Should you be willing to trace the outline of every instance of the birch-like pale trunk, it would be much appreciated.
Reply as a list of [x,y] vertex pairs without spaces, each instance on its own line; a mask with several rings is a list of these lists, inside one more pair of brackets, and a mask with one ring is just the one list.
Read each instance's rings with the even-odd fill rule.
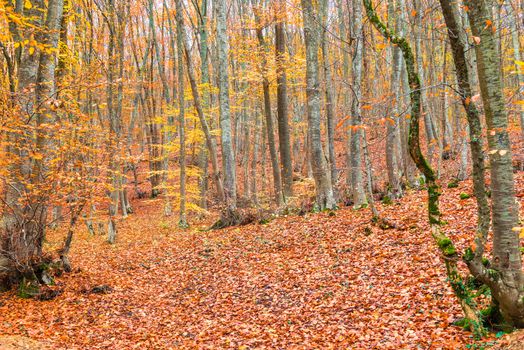
[[225,203],[227,211],[236,211],[237,205],[236,182],[236,165],[233,147],[229,90],[229,46],[227,32],[227,4],[221,0],[215,3],[216,17],[216,38],[218,55],[217,59],[219,94],[219,110],[220,118],[221,138],[222,158],[224,174],[224,183]]
[[492,271],[479,266],[478,276],[490,287],[494,298],[498,302],[502,316],[511,326],[524,327],[524,276],[522,268],[519,233],[513,230],[518,224],[518,209],[515,199],[515,186],[512,163],[512,152],[508,129],[508,118],[502,86],[500,54],[497,44],[497,33],[492,26],[496,23],[490,8],[491,2],[487,0],[468,0],[464,3],[469,7],[468,15],[473,35],[481,39],[475,46],[477,57],[477,68],[487,127],[491,181],[493,245],[492,254]]
[[362,139],[363,135],[362,124],[362,112],[361,108],[362,94],[363,64],[364,37],[362,4],[358,1],[353,1],[353,22],[352,31],[354,51],[352,67],[353,97],[351,107],[351,126],[350,149],[351,158],[350,160],[349,173],[351,177],[351,191],[354,207],[359,208],[363,206],[367,203],[363,182],[362,159]]
[[[392,68],[390,88],[391,95],[396,97],[392,104],[391,112],[386,121],[386,162],[389,186],[389,192],[392,198],[398,198],[402,196],[402,191],[399,174],[399,149],[400,145],[399,122],[398,117],[400,113],[399,104],[401,91],[400,87],[401,83],[402,55],[400,49],[396,47],[392,47],[391,64]],[[401,25],[399,20],[394,21],[394,17],[395,9],[393,1],[388,0],[388,21],[392,27],[396,27],[398,33]]]
[[321,38],[321,47],[325,86],[325,100],[326,120],[327,142],[328,157],[332,183],[335,191],[338,175],[335,152],[335,129],[334,94],[334,83],[332,75],[330,56],[328,45],[329,43],[327,35],[328,31],[328,25],[329,0],[322,0],[320,7],[321,7],[321,21],[322,25]]
[[318,52],[319,48],[319,39],[320,29],[318,25],[318,12],[313,5],[312,0],[301,0],[304,24],[304,30],[306,50],[306,71],[307,89],[306,87],[307,99],[308,133],[310,140],[310,152],[312,169],[316,187],[316,206],[319,210],[330,209],[336,209],[336,202],[334,196],[331,179],[323,149],[321,134],[320,97],[319,66]]
[[184,47],[183,43],[185,33],[184,28],[182,0],[175,0],[177,28],[177,38],[178,66],[179,110],[178,120],[179,126],[178,131],[180,148],[179,153],[180,183],[179,193],[180,191],[179,214],[179,227],[183,228],[187,228],[188,226],[186,210],[186,160],[185,117],[185,96],[184,92],[185,88],[184,69]]

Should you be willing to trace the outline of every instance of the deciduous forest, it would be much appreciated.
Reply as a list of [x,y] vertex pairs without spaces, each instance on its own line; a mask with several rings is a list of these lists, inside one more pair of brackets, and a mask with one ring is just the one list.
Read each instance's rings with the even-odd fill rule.
[[0,0],[0,349],[524,349],[524,56],[524,0]]

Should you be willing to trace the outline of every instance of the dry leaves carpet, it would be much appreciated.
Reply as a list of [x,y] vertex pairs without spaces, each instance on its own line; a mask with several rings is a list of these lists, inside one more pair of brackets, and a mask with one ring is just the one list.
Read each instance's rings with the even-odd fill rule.
[[[115,246],[108,245],[102,236],[90,237],[82,225],[78,228],[71,256],[75,271],[58,279],[56,288],[63,293],[51,301],[22,300],[9,293],[0,296],[0,335],[18,335],[52,343],[52,349],[167,349],[202,348],[253,349],[257,348],[294,349],[460,349],[473,342],[470,334],[450,324],[462,315],[446,282],[442,263],[430,237],[426,223],[425,194],[421,191],[412,193],[399,202],[382,208],[383,214],[400,225],[403,229],[383,230],[370,224],[369,210],[340,209],[333,217],[326,213],[279,218],[265,225],[254,225],[205,233],[196,227],[184,232],[176,228],[176,217],[167,219],[162,216],[161,202],[147,201],[138,202],[135,215],[119,223],[119,241]],[[475,229],[475,199],[460,200],[459,193],[472,191],[468,182],[456,189],[445,190],[443,205],[448,233],[463,246],[469,242]],[[524,176],[519,176],[520,201],[524,200]],[[105,286],[99,293],[92,292],[94,286]],[[50,248],[56,243],[50,238]]]

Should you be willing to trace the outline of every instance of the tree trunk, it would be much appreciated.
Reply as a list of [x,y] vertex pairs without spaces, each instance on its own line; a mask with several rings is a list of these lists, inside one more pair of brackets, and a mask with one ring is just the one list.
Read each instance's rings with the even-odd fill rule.
[[[50,0],[47,4],[47,14],[43,9],[43,3],[36,0],[33,4],[36,12],[27,11],[36,17],[30,19],[31,24],[42,29],[42,35],[39,39],[41,43],[52,50],[33,51],[27,50],[22,56],[19,68],[19,90],[28,96],[25,109],[17,112],[35,112],[35,138],[32,134],[25,140],[16,136],[11,141],[16,142],[32,143],[23,147],[31,147],[34,153],[42,156],[37,158],[17,150],[8,150],[20,157],[19,163],[12,167],[12,179],[8,179],[8,187],[5,201],[11,214],[4,216],[4,227],[0,235],[0,290],[4,290],[21,281],[21,288],[30,287],[29,293],[38,293],[38,285],[43,273],[41,268],[45,231],[47,224],[48,193],[35,194],[25,186],[30,185],[38,190],[45,180],[50,169],[49,158],[49,151],[52,147],[52,132],[45,126],[57,124],[56,114],[52,107],[56,92],[55,70],[56,66],[55,50],[58,46],[61,19],[63,14],[63,0]],[[45,22],[42,27],[40,16],[45,13]],[[28,195],[22,200],[19,190]],[[28,90],[31,85],[35,86],[34,93]],[[39,108],[33,111],[35,105]]]
[[[386,121],[386,160],[390,194],[392,198],[397,198],[402,196],[402,190],[398,170],[399,158],[398,160],[399,148],[399,123],[398,119],[399,111],[401,74],[402,64],[402,55],[400,49],[392,47],[392,72],[390,90],[395,97],[390,117]],[[388,1],[388,20],[393,26],[394,10],[392,1]],[[396,21],[396,31],[400,33],[401,24],[399,18]]]
[[286,60],[285,56],[286,46],[285,26],[286,6],[286,1],[280,1],[276,17],[275,30],[275,44],[276,58],[277,80],[277,112],[278,124],[279,146],[281,169],[281,175],[283,186],[284,196],[289,197],[293,196],[293,169],[291,151],[290,134],[288,116],[287,76],[286,73]]
[[466,316],[470,321],[476,336],[484,336],[484,329],[482,325],[482,319],[470,292],[465,286],[457,265],[457,252],[453,243],[441,229],[441,213],[439,207],[439,200],[441,189],[437,181],[436,175],[421,151],[419,130],[421,113],[421,102],[422,96],[420,79],[416,71],[416,64],[412,48],[404,37],[400,37],[390,31],[378,17],[371,0],[363,0],[365,5],[368,18],[378,31],[393,44],[398,46],[402,52],[406,66],[411,91],[410,95],[411,103],[411,116],[408,142],[411,157],[426,179],[428,195],[428,217],[431,229],[431,233],[440,251],[446,267],[447,276],[453,290]]
[[508,130],[508,117],[505,105],[505,100],[502,89],[500,55],[497,45],[496,30],[490,7],[492,2],[485,0],[466,0],[466,4],[469,8],[468,14],[473,35],[481,40],[476,44],[477,62],[477,67],[488,132],[488,139],[491,179],[493,235],[492,266],[492,273],[480,267],[478,273],[491,289],[493,296],[499,305],[502,316],[511,326],[524,327],[524,275],[522,271],[522,265],[519,234],[513,230],[518,225],[518,210],[515,200],[511,145]]
[[284,200],[282,191],[281,172],[276,147],[276,143],[274,130],[273,119],[271,111],[270,88],[270,83],[268,79],[267,64],[266,54],[267,52],[266,45],[262,30],[263,30],[255,3],[253,1],[253,11],[255,15],[256,32],[261,58],[261,68],[264,103],[264,113],[266,124],[267,138],[273,173],[273,180],[275,195],[275,201],[278,207],[283,206]]
[[222,157],[224,173],[224,189],[226,201],[226,208],[228,212],[236,211],[237,206],[236,183],[236,166],[233,148],[229,94],[229,76],[228,72],[229,66],[228,64],[229,54],[226,17],[227,15],[227,7],[225,2],[219,1],[216,4],[216,21],[218,61],[219,108],[220,118],[221,137]]
[[327,38],[328,24],[327,17],[328,19],[329,4],[328,0],[322,0],[321,5],[322,28],[321,45],[323,65],[325,85],[325,102],[326,114],[327,144],[330,173],[332,183],[335,193],[336,191],[336,185],[338,177],[335,152],[335,146],[334,142],[335,136],[335,122],[333,82],[328,51],[328,42]]
[[[184,48],[188,75],[192,93],[194,106],[196,110],[201,126],[205,136],[207,149],[211,162],[213,172],[213,176],[218,194],[220,200],[225,201],[226,197],[225,198],[224,188],[220,172],[218,160],[216,144],[208,122],[204,113],[204,108],[207,107],[209,100],[207,91],[204,94],[202,104],[195,75],[195,71],[191,57],[190,58],[189,44],[187,43],[184,24],[177,24],[181,26],[182,34],[182,43]],[[204,61],[201,66],[205,67],[202,71],[202,83],[208,85],[209,83],[209,77],[207,69],[207,56],[207,50],[204,50],[201,46],[201,56]],[[201,38],[203,47],[207,47],[207,34],[203,35],[202,33],[203,29],[201,29]]]
[[367,202],[363,184],[362,159],[361,153],[362,147],[362,114],[361,105],[362,95],[363,61],[364,39],[362,6],[358,0],[353,3],[353,37],[355,50],[352,63],[353,77],[353,96],[351,108],[351,121],[350,154],[351,156],[349,169],[351,178],[351,189],[354,207],[359,208],[365,205]]
[[179,227],[187,229],[188,225],[186,211],[186,161],[185,128],[185,89],[183,53],[184,51],[183,43],[185,31],[183,29],[184,24],[183,17],[183,12],[181,0],[175,0],[176,11],[177,33],[178,67],[178,78],[179,100],[179,126],[178,130],[180,145],[179,161],[180,171],[180,197],[179,220]]
[[436,131],[434,126],[430,107],[428,101],[428,96],[426,88],[426,80],[423,59],[423,52],[422,48],[423,38],[423,34],[425,30],[423,23],[423,13],[421,7],[421,0],[414,0],[413,3],[415,14],[415,28],[414,32],[416,33],[415,45],[417,69],[421,83],[421,105],[423,116],[426,135],[426,140],[428,151],[428,160],[431,166],[435,153],[435,149],[438,141],[436,135]]
[[312,0],[301,0],[304,23],[304,30],[306,49],[306,60],[307,98],[308,132],[310,140],[311,163],[316,186],[316,206],[319,210],[330,209],[335,209],[337,205],[334,197],[330,174],[326,163],[326,159],[323,153],[322,141],[321,137],[319,75],[319,64],[318,59],[319,39],[318,16],[316,16],[317,11],[313,7]]

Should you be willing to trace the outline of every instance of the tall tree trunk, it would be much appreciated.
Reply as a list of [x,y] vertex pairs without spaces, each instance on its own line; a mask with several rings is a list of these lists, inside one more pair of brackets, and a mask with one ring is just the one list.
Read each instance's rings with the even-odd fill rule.
[[508,119],[502,87],[501,77],[500,54],[497,47],[497,35],[491,10],[491,2],[486,0],[466,0],[466,4],[469,8],[468,14],[473,35],[481,40],[476,44],[477,62],[477,67],[488,132],[488,139],[491,179],[493,236],[492,265],[493,270],[489,271],[479,266],[478,276],[491,288],[493,297],[499,304],[502,315],[509,324],[516,327],[524,327],[524,275],[522,269],[522,261],[519,234],[513,230],[518,225],[518,210],[515,200],[511,145],[508,130]]
[[185,128],[185,96],[184,92],[185,88],[183,55],[184,49],[183,44],[185,31],[183,29],[184,24],[183,17],[183,10],[181,0],[176,0],[175,3],[176,8],[177,32],[177,47],[179,60],[178,61],[178,78],[179,100],[179,126],[178,130],[180,145],[179,161],[180,171],[180,197],[179,220],[179,227],[187,229],[188,225],[186,211],[186,161]]
[[[12,284],[22,281],[22,287],[28,291],[37,293],[39,289],[34,287],[42,276],[36,276],[42,273],[38,267],[42,262],[43,245],[47,223],[47,209],[50,194],[44,191],[40,194],[32,192],[28,187],[40,189],[50,171],[49,156],[53,131],[47,126],[56,124],[56,113],[52,108],[56,92],[56,82],[55,78],[56,60],[55,53],[58,46],[60,27],[64,4],[63,0],[49,0],[46,13],[43,9],[43,2],[34,2],[36,13],[29,12],[36,17],[30,19],[30,23],[43,31],[39,42],[52,50],[24,50],[19,66],[19,90],[28,96],[26,107],[19,109],[19,113],[30,112],[35,115],[34,133],[22,140],[17,135],[10,141],[15,142],[32,143],[23,147],[32,147],[32,153],[42,157],[33,157],[18,150],[8,150],[20,157],[19,162],[12,169],[12,179],[8,179],[8,183],[5,202],[10,213],[3,218],[4,226],[0,236],[0,291],[9,288]],[[41,14],[45,14],[45,24],[41,23]],[[22,193],[26,193],[28,198],[21,198]],[[34,94],[28,89],[34,85]]]
[[[402,196],[402,190],[398,170],[399,158],[398,160],[399,148],[399,120],[398,116],[400,111],[399,107],[400,97],[400,90],[402,62],[402,56],[401,51],[396,47],[392,47],[392,72],[390,90],[395,97],[395,101],[393,101],[393,106],[391,111],[391,115],[386,121],[386,160],[388,177],[390,193],[393,198],[397,198]],[[388,2],[388,21],[393,27],[394,9],[393,0]],[[397,19],[395,25],[397,33],[401,27],[400,20]]]
[[338,177],[335,152],[335,145],[334,141],[335,137],[335,122],[333,82],[328,51],[328,41],[327,37],[328,27],[328,22],[329,0],[322,0],[321,5],[321,21],[322,25],[321,40],[321,45],[324,75],[325,85],[325,103],[326,113],[327,145],[331,179],[334,190],[336,193],[336,185]]
[[224,189],[226,201],[226,208],[228,212],[232,212],[236,211],[237,205],[236,182],[236,165],[233,147],[230,106],[229,93],[229,76],[228,72],[229,48],[227,32],[227,7],[225,2],[219,1],[216,4],[216,21],[218,61],[219,108],[220,118],[221,138],[222,158],[224,174]]
[[426,179],[428,195],[428,217],[431,229],[431,233],[440,251],[445,263],[448,280],[466,316],[470,320],[473,330],[477,336],[484,335],[484,329],[481,322],[481,317],[470,292],[465,286],[457,265],[457,252],[453,243],[441,229],[441,214],[439,206],[439,200],[441,189],[437,181],[436,174],[422,153],[420,145],[420,132],[421,102],[422,96],[420,79],[416,71],[416,63],[412,48],[404,37],[400,37],[390,31],[379,18],[376,12],[371,0],[363,0],[369,20],[381,34],[393,44],[398,46],[402,52],[406,66],[411,91],[410,95],[411,103],[411,113],[409,137],[409,148],[411,157]]
[[[213,177],[220,200],[224,201],[226,199],[222,179],[220,172],[216,144],[206,117],[204,113],[204,108],[208,107],[209,100],[208,91],[204,92],[203,97],[203,103],[201,99],[197,84],[193,62],[190,56],[189,45],[186,39],[185,28],[184,23],[178,23],[182,31],[182,44],[184,48],[188,75],[192,93],[194,106],[196,110],[201,126],[205,136],[207,149],[211,162],[213,173]],[[201,28],[201,45],[202,70],[202,84],[209,85],[209,76],[207,68],[207,49],[202,48],[202,47],[207,47],[207,34],[202,34],[202,31],[207,32]],[[206,5],[204,3],[202,12]],[[209,90],[208,86],[205,90]],[[205,23],[200,25],[205,26]]]
[[281,174],[284,196],[289,197],[293,196],[293,171],[288,114],[287,80],[286,67],[286,55],[285,57],[286,47],[285,22],[286,18],[286,1],[280,0],[276,8],[275,37],[275,45],[277,77],[277,112],[278,124],[279,146],[281,169]]
[[[204,108],[208,108],[210,103],[209,92],[209,76],[207,30],[207,10],[208,4],[207,0],[201,0],[200,7],[198,7],[199,14],[198,19],[198,28],[200,48],[199,53],[201,61],[201,82],[206,88],[203,97],[202,103]],[[216,155],[210,155],[211,151],[208,146],[207,133],[206,135],[206,148],[202,150],[202,156],[201,154],[203,175],[200,180],[202,206],[205,210],[207,206],[208,178],[209,166],[209,157],[213,163],[213,157],[214,157],[213,178],[216,183],[216,189],[219,197],[222,201],[224,197],[222,184],[218,170],[218,165]],[[213,144],[213,149],[216,150],[215,139],[211,137],[211,141]]]
[[352,65],[353,83],[353,96],[351,108],[351,121],[350,154],[351,154],[350,165],[348,169],[351,177],[351,189],[355,209],[364,206],[367,202],[363,184],[362,159],[362,137],[363,137],[361,104],[362,98],[362,82],[364,39],[362,6],[358,0],[353,3],[353,43],[355,48]]
[[421,6],[421,0],[414,0],[413,3],[415,14],[415,31],[416,35],[415,44],[417,71],[419,75],[421,83],[421,100],[426,136],[426,140],[428,151],[428,160],[431,165],[435,153],[435,149],[438,142],[430,108],[428,101],[428,96],[426,88],[427,84],[423,60],[423,37],[425,30],[423,23],[423,14]]
[[257,9],[255,4],[253,1],[253,11],[255,15],[256,33],[261,56],[261,68],[264,103],[264,114],[266,122],[267,139],[269,148],[273,174],[273,180],[275,195],[275,201],[278,206],[283,205],[284,201],[282,189],[281,172],[276,148],[276,144],[271,106],[270,93],[270,83],[268,77],[266,53],[267,55],[267,46],[263,34],[263,28],[258,13],[259,9]]
[[316,205],[319,210],[328,209],[335,209],[337,205],[334,196],[330,175],[323,152],[320,121],[319,63],[318,56],[319,42],[319,29],[317,12],[314,7],[311,0],[301,0],[302,6],[304,25],[304,30],[306,49],[306,60],[307,98],[308,132],[310,140],[310,146],[312,168],[316,186]]
[[483,269],[483,256],[490,226],[490,209],[486,193],[485,180],[485,164],[484,160],[482,128],[480,114],[475,104],[472,100],[471,75],[469,71],[470,67],[467,63],[468,59],[466,55],[467,47],[467,39],[461,29],[460,24],[460,16],[457,4],[449,0],[440,0],[445,21],[448,28],[448,34],[455,64],[460,97],[467,114],[470,140],[470,145],[473,161],[473,178],[474,192],[477,203],[477,233],[475,237],[475,243],[476,249],[474,254],[470,259],[466,261],[473,275],[478,276],[477,270]]

